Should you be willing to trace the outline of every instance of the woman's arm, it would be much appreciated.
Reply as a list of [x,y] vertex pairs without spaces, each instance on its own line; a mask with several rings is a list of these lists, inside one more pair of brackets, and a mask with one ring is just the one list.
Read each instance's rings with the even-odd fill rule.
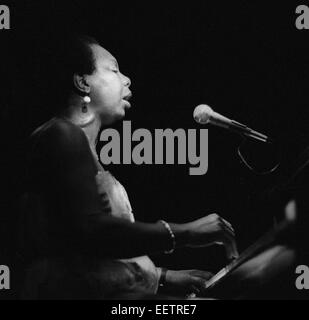
[[[62,210],[53,211],[57,229],[61,230],[61,234],[73,244],[79,250],[92,254],[117,258],[127,258],[166,250],[172,246],[170,235],[161,223],[148,224],[139,222],[133,223],[126,220],[109,216],[104,204],[99,196],[95,179],[97,168],[90,149],[86,136],[82,130],[72,124],[63,121],[55,123],[40,136],[40,144],[45,161],[39,165],[48,166],[44,172],[48,172],[48,183],[46,192],[50,203],[56,203]],[[186,241],[186,230],[179,225],[174,224],[172,227],[176,237],[178,246],[184,245]]]
[[159,275],[161,291],[168,294],[176,295],[181,296],[185,296],[192,293],[197,294],[205,290],[207,281],[213,276],[210,272],[199,270],[167,270],[163,268],[157,268],[158,275]]
[[[97,256],[107,256],[117,258],[126,258],[166,251],[174,245],[171,235],[162,223],[151,224],[138,222],[134,223],[102,214],[102,205],[100,201],[95,179],[96,167],[86,136],[82,130],[74,125],[66,122],[58,122],[47,130],[44,134],[44,140],[45,152],[50,174],[50,185],[49,196],[60,204],[62,210],[53,219],[60,225],[67,239],[78,249]],[[199,246],[219,241],[228,243],[233,240],[233,230],[218,215],[211,215],[186,224],[170,224],[171,229],[175,236],[177,247],[186,245]]]

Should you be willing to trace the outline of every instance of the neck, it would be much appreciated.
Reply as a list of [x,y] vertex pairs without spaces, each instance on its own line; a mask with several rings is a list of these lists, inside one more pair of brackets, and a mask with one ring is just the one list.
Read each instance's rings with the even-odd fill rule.
[[99,116],[94,112],[90,102],[87,108],[87,112],[84,113],[82,110],[83,104],[84,103],[80,97],[74,94],[69,100],[68,106],[65,111],[61,112],[60,116],[68,120],[74,124],[80,127],[85,133],[88,139],[89,144],[92,151],[95,151],[95,148],[98,136],[101,126],[101,120]]
[[95,151],[95,146],[96,148],[97,141],[101,126],[101,120],[98,118],[100,117],[94,117],[94,119],[91,123],[84,125],[86,126],[81,126],[82,129],[85,133],[88,139],[90,146],[93,151]]

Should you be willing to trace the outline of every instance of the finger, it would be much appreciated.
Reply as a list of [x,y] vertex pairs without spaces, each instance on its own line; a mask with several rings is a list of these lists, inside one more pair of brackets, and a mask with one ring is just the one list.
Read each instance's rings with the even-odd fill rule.
[[231,223],[230,223],[226,220],[221,217],[220,216],[221,221],[234,233],[235,233],[234,229]]
[[206,290],[208,281],[209,279],[208,280],[200,279],[199,280],[199,281],[195,283],[195,287],[198,288],[199,292],[197,293],[200,295]]
[[211,272],[209,272],[201,270],[190,270],[190,274],[195,277],[197,277],[201,279],[202,279],[202,281],[210,279],[213,275]]
[[232,246],[232,243],[236,241],[235,240],[234,234],[233,234],[227,230],[226,229],[222,231],[221,238],[222,236],[221,240],[225,246]]
[[226,231],[222,233],[222,240],[224,245],[226,249],[227,258],[230,260],[232,260],[238,257],[239,256],[235,240],[234,235],[229,232],[230,231],[224,230]]
[[226,243],[225,249],[226,247],[226,253],[228,260],[232,261],[233,260],[234,260],[239,257],[239,255],[235,241],[232,242],[227,244]]
[[237,248],[236,241],[232,242],[232,253],[235,259],[239,257],[239,253]]
[[192,294],[192,293],[196,295],[198,295],[200,293],[200,289],[199,289],[198,285],[191,285],[190,294]]
[[186,295],[186,299],[192,299],[196,298],[197,295],[195,293],[191,293]]
[[232,226],[231,228],[231,225],[227,224],[225,220],[223,219],[221,219],[220,222],[223,228],[227,230],[232,234],[235,235],[235,232]]
[[222,221],[221,221],[220,225],[222,229],[229,237],[234,239],[235,235],[234,230],[229,227]]

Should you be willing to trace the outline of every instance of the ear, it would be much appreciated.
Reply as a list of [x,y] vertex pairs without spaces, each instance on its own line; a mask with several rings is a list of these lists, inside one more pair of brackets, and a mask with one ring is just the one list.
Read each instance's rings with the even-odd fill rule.
[[86,94],[90,92],[90,86],[87,81],[87,78],[83,75],[74,74],[73,77],[73,83],[76,89],[80,92]]

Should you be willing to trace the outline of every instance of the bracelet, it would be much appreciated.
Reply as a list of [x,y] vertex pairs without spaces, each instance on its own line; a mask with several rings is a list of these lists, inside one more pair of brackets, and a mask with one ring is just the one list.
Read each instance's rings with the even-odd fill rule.
[[165,254],[170,254],[174,252],[176,245],[176,239],[174,234],[170,226],[167,222],[163,220],[159,220],[159,222],[163,224],[163,225],[166,229],[170,235],[170,236],[172,243],[172,248],[169,250],[164,251]]
[[166,278],[167,270],[166,268],[161,268],[161,273],[159,281],[159,285],[162,286],[164,286],[166,282]]

